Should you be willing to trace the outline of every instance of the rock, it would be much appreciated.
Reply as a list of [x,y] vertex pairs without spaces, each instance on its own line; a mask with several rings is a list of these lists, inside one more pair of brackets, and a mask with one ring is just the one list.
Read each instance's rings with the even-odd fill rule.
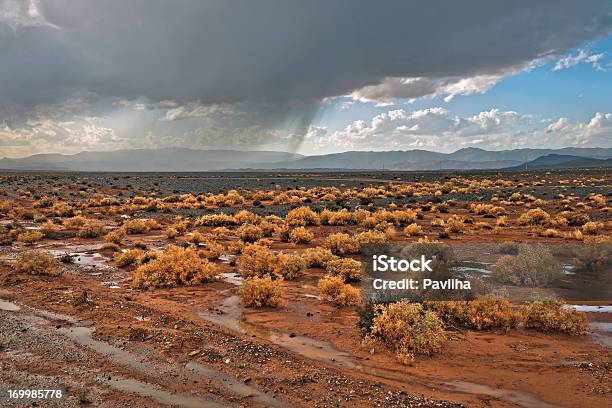
[[195,350],[191,351],[188,355],[191,357],[195,356],[201,352],[200,348]]

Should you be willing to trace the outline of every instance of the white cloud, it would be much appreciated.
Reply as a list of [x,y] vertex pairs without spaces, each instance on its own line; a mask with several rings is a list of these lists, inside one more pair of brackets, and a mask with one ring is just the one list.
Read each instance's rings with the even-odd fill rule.
[[38,0],[29,0],[25,1],[21,0],[0,0],[0,24],[4,23],[14,30],[21,27],[47,27],[56,29],[60,29],[57,26],[47,21],[40,11],[40,5]]
[[557,71],[570,68],[582,63],[592,64],[593,69],[601,71],[605,71],[605,69],[600,63],[604,56],[604,53],[594,54],[590,54],[584,49],[580,49],[578,53],[575,55],[568,54],[568,55],[558,60],[554,66],[553,71]]
[[344,129],[323,135],[317,139],[316,149],[332,151],[353,149],[360,150],[385,150],[421,148],[435,150],[453,151],[462,146],[476,146],[487,149],[507,149],[529,147],[559,148],[569,146],[598,146],[607,147],[611,146],[612,122],[612,114],[596,113],[590,120],[583,122],[573,122],[564,117],[553,121],[537,120],[531,115],[520,114],[516,112],[493,109],[467,117],[454,116],[446,109],[438,107],[414,111],[409,114],[403,110],[395,110],[377,115],[368,123],[362,120],[355,121],[347,125]]

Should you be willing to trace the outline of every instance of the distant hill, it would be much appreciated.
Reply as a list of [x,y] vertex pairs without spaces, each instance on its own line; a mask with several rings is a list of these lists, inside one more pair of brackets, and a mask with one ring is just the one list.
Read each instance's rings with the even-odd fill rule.
[[181,171],[207,171],[237,168],[247,166],[256,166],[262,163],[299,159],[305,156],[291,153],[268,151],[207,150],[203,150],[180,148],[164,148],[162,149],[133,149],[99,152],[83,152],[72,155],[52,154],[41,154],[19,159],[11,159],[5,158],[0,160],[0,169],[30,170],[87,171]]
[[[590,159],[576,162],[570,165],[577,167],[587,167],[598,166],[599,162],[612,158],[612,149],[599,148],[531,149],[492,151],[475,148],[465,148],[452,153],[441,153],[424,150],[392,151],[375,152],[371,151],[355,151],[313,156],[305,156],[293,153],[268,151],[206,150],[179,148],[165,148],[161,149],[139,149],[97,152],[83,152],[71,155],[55,154],[40,154],[18,159],[5,158],[0,160],[0,169],[13,170],[97,171],[149,171],[153,172],[170,171],[211,171],[249,169],[338,170],[408,170],[497,169],[528,165],[529,167],[565,165],[573,160]],[[555,159],[554,157],[570,158],[572,159]],[[543,162],[537,160],[547,160],[551,163]]]
[[310,156],[295,160],[272,163],[260,164],[257,168],[274,169],[331,169],[378,170],[382,169],[397,170],[429,170],[452,169],[492,169],[510,167],[534,160],[544,155],[553,154],[560,154],[584,157],[607,159],[612,157],[612,149],[600,148],[529,149],[521,149],[497,151],[489,151],[477,148],[465,148],[449,154],[421,150],[371,152],[359,151],[352,151],[324,155]]
[[542,156],[532,161],[527,162],[515,167],[516,168],[525,168],[529,169],[540,168],[582,168],[605,167],[612,167],[612,159],[601,159],[586,157],[582,157],[570,155],[550,154],[548,155]]

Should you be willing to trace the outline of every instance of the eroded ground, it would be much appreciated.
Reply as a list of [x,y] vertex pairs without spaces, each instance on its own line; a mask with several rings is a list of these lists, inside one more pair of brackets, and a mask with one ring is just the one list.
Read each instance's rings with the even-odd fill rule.
[[[260,216],[275,215],[284,218],[290,209],[302,206],[339,212],[411,210],[419,214],[414,223],[422,228],[421,236],[405,236],[401,222],[383,225],[390,241],[400,243],[425,238],[475,244],[509,241],[562,243],[609,239],[612,230],[609,218],[610,178],[595,171],[574,172],[449,175],[401,173],[299,175],[295,174],[151,175],[48,174],[11,174],[0,177],[3,246],[0,250],[0,333],[2,337],[0,388],[67,388],[67,395],[58,406],[90,405],[107,407],[156,406],[418,406],[567,407],[602,406],[609,404],[611,388],[610,299],[600,292],[596,303],[591,300],[590,276],[573,271],[554,289],[589,313],[590,333],[579,336],[540,333],[519,328],[504,333],[447,326],[448,339],[440,352],[430,356],[418,356],[410,366],[397,363],[394,353],[382,344],[364,345],[355,306],[341,307],[321,301],[316,282],[326,273],[322,268],[309,268],[296,280],[285,280],[284,308],[243,308],[238,293],[241,281],[236,243],[241,241],[237,224],[227,223],[225,233],[197,217],[223,213],[231,215],[245,209]],[[135,265],[120,267],[113,257],[127,249],[140,248],[143,253],[193,241],[195,232],[223,246],[223,254],[214,261],[223,279],[201,285],[144,291],[131,287]],[[299,253],[310,247],[323,246],[328,235],[342,231],[354,236],[384,223],[379,218],[373,225],[339,221],[306,227],[315,236],[309,244],[284,242],[280,229],[266,238],[272,250]],[[63,260],[61,277],[36,276],[15,272],[14,263],[24,251],[35,248],[46,251]],[[155,219],[158,225],[128,235],[113,248],[105,244],[104,235],[135,219]],[[521,214],[538,207],[551,216],[547,223],[520,225]],[[92,220],[94,233],[84,234],[65,221],[78,216]],[[509,287],[520,298],[547,294],[545,290]],[[187,229],[169,239],[167,229],[182,223]],[[472,257],[483,264],[469,266],[477,271],[488,269],[485,255]],[[489,204],[482,214],[470,204]],[[457,229],[447,220],[453,217],[462,221]],[[28,232],[40,232],[44,236],[28,240]],[[49,219],[58,229],[49,230]]]

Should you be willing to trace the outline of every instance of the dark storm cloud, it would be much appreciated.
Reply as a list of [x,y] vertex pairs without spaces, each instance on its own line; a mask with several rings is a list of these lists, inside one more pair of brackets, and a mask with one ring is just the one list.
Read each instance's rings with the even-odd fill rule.
[[0,0],[4,13],[0,13],[0,104],[37,104],[88,92],[110,97],[133,98],[144,97],[156,101],[171,99],[182,102],[197,100],[207,103],[232,102],[274,102],[318,100],[325,97],[345,94],[367,85],[378,84],[384,77],[416,77],[439,78],[477,75],[519,65],[545,55],[559,55],[576,46],[609,32],[612,25],[612,4],[609,0],[472,1],[458,1],[256,0],[177,1],[157,0],[42,0],[16,9],[14,1]]

